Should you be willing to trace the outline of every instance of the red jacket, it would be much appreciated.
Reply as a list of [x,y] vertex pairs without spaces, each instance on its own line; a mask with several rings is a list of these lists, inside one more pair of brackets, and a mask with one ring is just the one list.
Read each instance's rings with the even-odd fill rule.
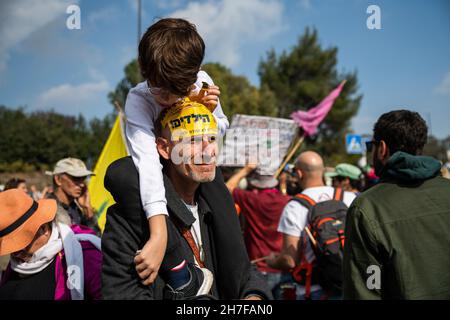
[[[282,234],[277,231],[278,225],[282,212],[290,197],[282,194],[276,189],[269,189],[248,191],[239,189],[235,189],[233,192],[234,201],[239,205],[242,214],[245,218],[244,239],[250,260],[257,259],[268,255],[272,252],[280,252],[282,247]],[[282,272],[279,270],[268,267],[266,261],[261,261],[256,263],[259,270],[269,272]]]

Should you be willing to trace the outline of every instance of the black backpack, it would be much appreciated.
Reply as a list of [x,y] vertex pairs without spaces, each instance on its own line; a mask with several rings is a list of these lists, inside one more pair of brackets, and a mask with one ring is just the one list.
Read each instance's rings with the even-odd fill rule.
[[334,294],[338,294],[342,292],[342,273],[343,251],[345,238],[344,233],[346,216],[348,207],[344,204],[343,199],[344,191],[338,187],[334,191],[333,199],[317,203],[309,197],[303,194],[298,194],[291,201],[296,201],[308,209],[308,223],[305,228],[305,232],[301,239],[303,243],[303,250],[306,246],[306,241],[310,241],[312,247],[315,254],[316,259],[312,265],[306,260],[302,250],[300,264],[295,267],[292,273],[295,280],[305,286],[305,297],[309,298],[311,284],[315,282],[319,283],[324,290]]

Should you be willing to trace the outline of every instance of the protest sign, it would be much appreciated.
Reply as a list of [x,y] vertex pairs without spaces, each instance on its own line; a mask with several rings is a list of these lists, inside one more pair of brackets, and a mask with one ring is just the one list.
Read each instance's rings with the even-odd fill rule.
[[288,151],[290,145],[298,133],[298,125],[292,120],[279,118],[260,116],[254,116],[237,114],[233,118],[230,127],[227,131],[224,142],[221,148],[218,163],[223,166],[237,167],[242,166],[248,163],[258,163],[257,173],[265,175],[273,175]]

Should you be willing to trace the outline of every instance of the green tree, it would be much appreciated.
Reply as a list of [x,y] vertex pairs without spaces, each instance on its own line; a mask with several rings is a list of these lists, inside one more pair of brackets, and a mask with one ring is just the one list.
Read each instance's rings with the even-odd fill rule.
[[356,93],[358,89],[356,72],[346,73],[338,73],[337,68],[337,47],[323,49],[319,43],[317,31],[306,28],[304,35],[299,38],[298,42],[289,52],[285,51],[278,56],[273,48],[260,63],[258,72],[261,79],[261,86],[266,87],[275,95],[279,117],[288,118],[293,111],[300,110],[308,110],[318,104],[333,89],[343,80],[347,80],[346,84],[339,97],[335,102],[333,108],[318,128],[318,133],[313,137],[306,140],[308,147],[317,150],[330,162],[352,161],[356,158],[345,155],[345,134],[348,133],[352,117],[357,114],[362,96]]
[[79,158],[87,162],[88,166],[94,165],[110,132],[114,119],[114,115],[108,115],[103,120],[95,119],[91,120],[88,125],[83,116],[74,117],[58,114],[52,111],[41,111],[28,114],[21,108],[15,110],[0,106],[0,122],[8,125],[0,126],[0,171],[16,171],[45,170],[52,167],[59,159],[70,156]]
[[122,108],[124,108],[127,95],[130,89],[137,85],[138,83],[144,81],[140,73],[138,64],[136,58],[129,63],[125,66],[124,71],[125,75],[123,79],[118,83],[114,91],[110,92],[108,95],[110,102],[114,105],[116,100]]
[[202,69],[206,71],[220,88],[221,93],[220,98],[222,107],[224,112],[230,119],[235,114],[261,115],[270,116],[276,116],[277,114],[275,95],[265,85],[261,90],[251,84],[245,76],[234,75],[230,69],[218,63],[209,63],[202,66]]
[[441,140],[440,140],[433,136],[429,136],[427,142],[427,143],[424,147],[423,154],[429,156],[431,156],[443,162],[444,163],[448,161],[447,158],[447,150],[450,150],[450,136],[445,139]]

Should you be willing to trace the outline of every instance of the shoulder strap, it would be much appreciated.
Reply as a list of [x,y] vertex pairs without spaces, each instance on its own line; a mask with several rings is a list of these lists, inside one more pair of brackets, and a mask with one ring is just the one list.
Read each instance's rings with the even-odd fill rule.
[[172,220],[179,230],[184,239],[186,240],[194,256],[201,268],[204,268],[205,266],[204,262],[201,258],[200,252],[199,249],[196,244],[192,234],[189,228],[182,226],[180,222],[175,219],[172,219]]
[[79,234],[75,234],[75,240],[76,238],[79,242],[83,241],[87,241],[98,250],[101,251],[101,239],[97,236],[92,234],[82,233],[77,233]]
[[335,188],[334,191],[333,199],[339,201],[343,201],[344,194],[344,190],[343,192],[342,188]]
[[292,200],[298,202],[309,210],[316,205],[316,202],[308,196],[304,194],[299,193],[292,198]]

